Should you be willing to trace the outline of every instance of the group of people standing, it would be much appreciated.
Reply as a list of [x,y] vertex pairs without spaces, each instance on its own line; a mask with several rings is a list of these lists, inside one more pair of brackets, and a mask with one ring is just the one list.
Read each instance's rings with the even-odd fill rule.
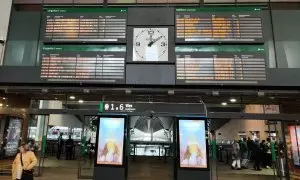
[[57,140],[57,152],[56,156],[58,160],[60,159],[63,147],[65,146],[66,158],[66,160],[72,160],[73,158],[73,152],[74,142],[70,134],[69,136],[69,140],[68,138],[65,142],[63,138],[62,139],[63,134],[64,133],[60,133],[60,134]]
[[233,150],[232,153],[232,157],[233,161],[231,165],[232,169],[237,169],[239,170],[243,168],[248,168],[248,164],[251,160],[253,162],[253,166],[254,170],[260,171],[261,170],[261,165],[266,168],[270,168],[272,165],[272,159],[271,140],[272,139],[268,138],[260,143],[258,139],[252,140],[249,137],[246,141],[243,137],[241,140],[235,140],[232,146]]

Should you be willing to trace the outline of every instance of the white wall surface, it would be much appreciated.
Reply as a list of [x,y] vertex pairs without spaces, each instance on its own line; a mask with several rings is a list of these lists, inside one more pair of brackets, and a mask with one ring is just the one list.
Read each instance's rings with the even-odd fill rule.
[[[265,120],[242,119],[232,119],[216,131],[217,139],[222,140],[230,140],[237,139],[238,137],[239,132],[245,132],[247,137],[251,137],[251,132],[249,131],[259,131],[260,133],[260,140],[265,140],[268,136],[268,132],[267,134],[268,129],[268,127],[270,131],[278,131],[278,134],[281,139],[282,136],[281,131],[282,133],[281,123],[279,122],[278,121],[275,129],[275,125],[270,125],[270,127],[266,124]],[[252,113],[263,114],[264,110],[262,105],[246,105],[245,109],[245,113]],[[221,133],[221,135],[217,134]]]
[[[7,37],[8,28],[10,16],[12,0],[0,0],[0,39],[6,41]],[[0,63],[2,66],[4,51],[5,45],[4,47],[1,43],[0,45]]]
[[[78,118],[73,115],[69,114],[50,114],[49,117],[49,125],[58,126],[63,126],[71,128],[82,128],[82,123]],[[62,101],[46,100],[42,100],[41,99],[39,108],[44,109],[63,109],[63,105]]]

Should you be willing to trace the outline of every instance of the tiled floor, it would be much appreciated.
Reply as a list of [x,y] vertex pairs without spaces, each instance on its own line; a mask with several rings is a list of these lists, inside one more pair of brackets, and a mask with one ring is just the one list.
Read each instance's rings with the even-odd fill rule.
[[[163,161],[156,158],[138,158],[135,162],[129,161],[128,176],[128,180],[173,180],[173,163],[169,159],[168,163],[163,163]],[[211,165],[213,176],[212,180],[284,180],[274,176],[274,171],[271,169],[265,169],[262,171],[255,171],[251,169],[239,170],[231,170],[229,165],[225,164],[218,164],[216,167],[213,163]],[[58,161],[53,158],[47,158],[44,163],[45,167],[43,171],[43,177],[36,177],[35,180],[54,180],[58,179],[69,180],[73,180],[77,179],[78,171],[78,161],[68,161],[62,160]],[[93,171],[92,168],[92,162],[88,162],[82,163],[85,167],[84,171],[82,171],[82,175],[87,175],[91,176]],[[0,176],[0,180],[10,180],[12,177],[6,177]],[[4,164],[1,160],[0,163]]]

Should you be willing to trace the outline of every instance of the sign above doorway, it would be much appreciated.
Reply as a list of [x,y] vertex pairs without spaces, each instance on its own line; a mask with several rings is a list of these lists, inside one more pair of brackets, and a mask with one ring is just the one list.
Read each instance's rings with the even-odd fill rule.
[[163,103],[141,102],[110,102],[100,102],[99,108],[99,112],[102,113],[134,113],[132,112],[139,113],[149,113],[149,115],[157,113],[169,113],[181,115],[182,114],[207,115],[206,114],[206,109],[204,104],[200,103]]

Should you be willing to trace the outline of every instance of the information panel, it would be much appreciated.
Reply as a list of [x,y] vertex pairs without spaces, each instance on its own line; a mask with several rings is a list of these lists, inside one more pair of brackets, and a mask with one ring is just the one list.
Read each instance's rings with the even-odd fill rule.
[[176,47],[176,64],[177,67],[176,84],[193,84],[214,83],[218,83],[225,84],[223,83],[242,84],[255,84],[259,81],[266,80],[266,74],[264,46],[236,45],[225,45],[221,46],[180,46]]
[[93,46],[65,45],[55,46],[49,45],[42,48],[41,57],[41,78],[46,79],[49,81],[74,81],[87,82],[89,81],[105,83],[116,83],[121,84],[125,83],[125,62],[126,46],[109,46],[101,45]]
[[111,4],[109,3],[115,4],[116,2],[116,4],[133,3],[146,3],[150,4],[165,3],[186,3],[184,4],[191,3],[198,3],[201,1],[197,0],[107,0],[108,3]]
[[44,42],[99,42],[103,43],[107,42],[122,43],[126,43],[126,35],[127,13],[127,9],[111,8],[46,8],[45,19],[44,38]]
[[97,152],[97,156],[96,165],[107,165],[122,166],[123,164],[123,159],[124,141],[125,119],[126,118],[106,117],[100,117],[98,132]]
[[183,168],[199,168],[206,169],[208,168],[207,153],[206,137],[205,120],[197,120],[179,119],[179,139],[180,161],[180,167]]
[[176,42],[181,43],[190,42],[188,43],[208,42],[225,42],[254,43],[263,42],[263,32],[261,16],[261,8],[238,8],[184,8],[176,9]]

